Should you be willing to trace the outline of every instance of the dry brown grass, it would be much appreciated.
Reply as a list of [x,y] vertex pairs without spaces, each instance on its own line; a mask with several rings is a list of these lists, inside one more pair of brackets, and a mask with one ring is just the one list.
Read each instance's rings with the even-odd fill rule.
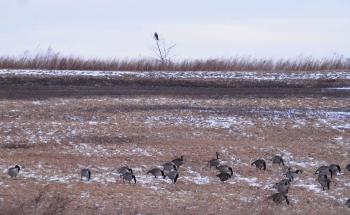
[[47,185],[37,191],[33,190],[33,195],[29,196],[29,198],[23,198],[19,197],[12,207],[2,207],[0,214],[12,215],[33,214],[47,215],[64,214],[65,209],[67,205],[72,201],[67,194],[57,191],[50,191],[49,185]]
[[245,57],[223,58],[188,60],[171,61],[164,63],[156,59],[127,59],[123,60],[117,59],[113,59],[107,60],[95,58],[88,59],[80,57],[71,57],[62,56],[58,53],[53,53],[50,49],[48,52],[43,54],[38,54],[32,57],[25,56],[21,57],[10,57],[4,56],[0,57],[0,69],[38,69],[61,70],[89,70],[112,71],[314,71],[337,70],[350,70],[350,61],[341,56],[322,58],[302,57],[294,59],[281,59],[265,58]]

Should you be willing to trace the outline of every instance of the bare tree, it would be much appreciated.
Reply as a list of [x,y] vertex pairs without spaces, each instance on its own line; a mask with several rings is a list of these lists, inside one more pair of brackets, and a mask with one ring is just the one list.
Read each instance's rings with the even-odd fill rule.
[[176,45],[177,44],[172,44],[168,46],[167,46],[164,39],[160,39],[160,38],[157,32],[155,32],[154,35],[154,39],[156,43],[156,45],[153,49],[153,50],[157,57],[160,61],[163,64],[169,62],[171,58],[171,52]]

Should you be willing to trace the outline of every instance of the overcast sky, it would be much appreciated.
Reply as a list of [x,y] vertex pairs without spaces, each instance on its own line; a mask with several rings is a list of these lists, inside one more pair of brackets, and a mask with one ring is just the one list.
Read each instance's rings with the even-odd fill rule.
[[317,57],[331,56],[335,53],[350,57],[350,0],[344,0],[204,0],[56,0],[0,0],[0,55],[19,55],[27,51],[31,53],[45,50],[49,47],[66,55],[73,55],[104,58],[115,57],[122,58],[127,57],[132,58],[153,56],[152,47],[154,42],[152,36],[155,30],[168,44],[177,43],[174,52],[177,59],[186,58],[228,57],[236,56],[279,57],[313,56]]

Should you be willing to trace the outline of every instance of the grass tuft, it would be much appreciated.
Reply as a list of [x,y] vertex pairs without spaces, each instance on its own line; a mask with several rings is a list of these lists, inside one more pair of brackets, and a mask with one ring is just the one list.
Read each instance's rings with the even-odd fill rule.
[[87,59],[86,58],[70,56],[71,57],[62,56],[58,53],[53,52],[49,49],[46,53],[41,53],[34,56],[10,57],[6,56],[0,57],[0,69],[37,69],[60,70],[88,70],[111,71],[317,71],[340,70],[350,70],[350,60],[340,56],[322,58],[302,57],[294,59],[284,59],[262,58],[246,57],[224,58],[202,59],[171,61],[163,63],[156,59],[111,59],[107,60],[95,58]]

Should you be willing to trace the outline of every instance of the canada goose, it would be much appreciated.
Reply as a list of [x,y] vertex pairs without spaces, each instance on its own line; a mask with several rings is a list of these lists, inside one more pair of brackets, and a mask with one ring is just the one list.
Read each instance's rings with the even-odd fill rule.
[[136,183],[136,179],[135,175],[132,174],[134,173],[128,172],[124,173],[122,176],[123,182],[123,184],[125,180],[129,182],[130,184],[132,179],[133,181],[134,179],[135,185]]
[[264,160],[260,159],[257,160],[252,163],[251,164],[251,165],[255,165],[257,169],[258,169],[262,170],[260,169],[266,170],[266,162]]
[[221,165],[216,167],[220,172],[221,173],[228,173],[232,175],[233,175],[233,171],[232,168],[227,165]]
[[350,198],[346,201],[345,205],[349,208],[350,208]]
[[273,186],[273,188],[276,188],[279,193],[288,193],[290,183],[289,179],[284,179],[280,181]]
[[327,175],[323,175],[321,173],[318,177],[318,181],[321,185],[323,190],[325,190],[326,187],[328,191],[330,188],[330,181],[331,183],[330,179],[328,179]]
[[148,174],[152,174],[156,179],[158,176],[162,176],[164,179],[165,177],[164,171],[159,168],[154,168],[150,170],[146,173]]
[[89,169],[85,168],[81,170],[81,180],[89,181],[91,177],[91,171]]
[[178,172],[175,170],[171,171],[165,175],[167,176],[167,177],[172,180],[174,184],[175,184],[179,176]]
[[216,152],[216,158],[212,159],[208,161],[208,164],[210,168],[212,167],[216,167],[220,165],[219,154],[220,153]]
[[282,163],[283,167],[285,165],[284,162],[283,158],[281,156],[275,155],[272,159],[272,163],[275,164],[281,165]]
[[297,175],[297,174],[302,173],[302,170],[296,169],[298,170],[292,170],[291,167],[288,167],[287,172],[284,174],[289,180],[290,181],[292,182]]
[[349,163],[346,167],[347,170],[350,171],[350,165]]
[[221,172],[221,173],[216,175],[218,178],[219,176],[219,179],[223,182],[231,178],[232,176],[233,175],[225,172]]
[[12,178],[16,178],[16,177],[21,169],[19,165],[15,165],[15,167],[13,167],[9,168],[7,174],[8,172],[8,175]]
[[268,199],[272,199],[275,203],[280,204],[285,200],[288,205],[289,205],[289,201],[287,197],[286,193],[276,193],[268,197]]
[[178,167],[180,167],[182,164],[183,166],[184,160],[182,155],[180,158],[177,158],[172,161],[172,163],[176,165]]
[[157,32],[155,32],[154,35],[155,40],[158,41],[159,41],[159,37]]
[[315,172],[315,174],[323,175],[327,175],[328,176],[329,174],[332,179],[333,174],[330,168],[328,167],[330,166],[320,166]]
[[133,170],[127,166],[124,166],[118,169],[118,172],[120,175],[121,178],[125,173],[129,173],[133,174]]
[[165,172],[169,172],[174,170],[177,171],[177,168],[175,164],[171,162],[166,162],[168,163],[164,163],[163,166],[163,171]]
[[329,167],[330,171],[333,173],[331,174],[336,176],[338,172],[339,174],[341,171],[341,169],[339,165],[335,164],[331,164]]

